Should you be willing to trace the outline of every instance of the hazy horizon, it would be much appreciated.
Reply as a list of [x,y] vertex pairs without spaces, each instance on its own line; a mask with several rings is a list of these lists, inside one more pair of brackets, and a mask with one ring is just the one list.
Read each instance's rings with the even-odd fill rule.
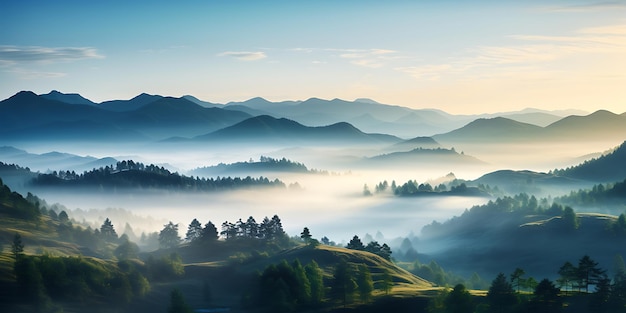
[[154,2],[149,4],[113,2],[99,4],[68,1],[39,1],[2,3],[0,7],[6,16],[0,24],[7,31],[0,39],[0,98],[6,98],[21,90],[32,90],[39,94],[55,89],[68,93],[79,93],[97,102],[115,99],[129,99],[143,92],[175,96],[192,95],[206,101],[221,103],[246,100],[258,96],[272,101],[303,100],[313,97],[332,99],[370,98],[382,103],[417,108],[437,108],[453,114],[495,113],[533,107],[549,110],[575,109],[590,112],[607,109],[620,114],[626,97],[626,63],[622,57],[626,51],[626,30],[623,17],[626,5],[619,3],[576,0],[572,1],[500,1],[496,3],[485,1],[392,2],[357,1],[298,3],[215,2],[193,1],[184,3]]

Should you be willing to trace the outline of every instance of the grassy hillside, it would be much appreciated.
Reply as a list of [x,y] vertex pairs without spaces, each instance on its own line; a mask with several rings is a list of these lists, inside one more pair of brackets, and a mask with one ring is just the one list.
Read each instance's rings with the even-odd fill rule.
[[600,262],[601,266],[610,269],[615,256],[625,254],[622,243],[626,235],[626,222],[619,222],[618,216],[592,213],[576,213],[570,208],[555,204],[549,205],[547,201],[530,198],[526,195],[522,194],[514,197],[503,197],[482,206],[476,206],[456,217],[442,223],[435,222],[422,228],[422,252],[427,254],[443,267],[466,276],[476,272],[482,277],[493,277],[499,272],[510,272],[520,266],[531,276],[557,279],[559,267],[567,260],[575,260],[586,254]]
[[[202,244],[185,244],[176,248],[164,249],[125,258],[118,251],[126,242],[117,238],[105,238],[104,231],[100,232],[74,225],[65,217],[44,207],[39,207],[32,202],[36,197],[29,195],[30,202],[0,182],[0,239],[3,243],[0,255],[0,310],[28,312],[61,310],[68,312],[95,311],[100,312],[163,311],[169,304],[171,291],[175,288],[180,289],[191,308],[228,307],[236,311],[251,308],[242,304],[247,294],[255,290],[259,273],[272,264],[298,261],[306,265],[314,260],[319,264],[326,289],[330,288],[335,268],[344,260],[353,269],[362,264],[369,268],[375,288],[374,299],[394,297],[407,298],[431,294],[435,289],[431,283],[408,272],[372,253],[329,246],[306,246],[292,242],[242,238],[215,241]],[[10,247],[16,236],[20,236],[25,250],[15,258]],[[334,311],[341,305],[326,296],[320,307],[323,311]],[[389,295],[382,291],[381,285],[387,274],[393,286]],[[356,301],[349,305],[366,305]]]

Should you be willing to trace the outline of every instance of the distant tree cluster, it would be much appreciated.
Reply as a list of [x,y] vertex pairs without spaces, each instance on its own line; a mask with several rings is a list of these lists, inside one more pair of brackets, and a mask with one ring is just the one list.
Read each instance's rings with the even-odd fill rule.
[[613,204],[623,206],[626,195],[626,180],[612,184],[600,184],[594,185],[591,189],[572,191],[567,195],[555,198],[554,201],[558,203],[575,206],[592,206],[600,204],[607,205]]
[[598,267],[598,263],[590,258],[589,256],[585,255],[579,261],[577,267],[569,262],[565,262],[558,271],[560,278],[556,281],[565,291],[569,290],[578,289],[578,291],[582,291],[589,292],[589,286],[593,285],[597,287],[603,281],[608,279],[606,271]]
[[203,226],[195,217],[189,225],[186,233],[185,240],[192,243],[211,243],[216,241],[219,237],[217,229],[215,225],[210,221],[209,221]]
[[88,186],[106,188],[164,188],[172,190],[191,191],[213,191],[255,187],[277,187],[284,188],[285,184],[277,179],[271,181],[265,177],[253,178],[249,176],[242,178],[237,177],[233,178],[229,177],[206,178],[190,177],[171,172],[165,168],[154,165],[146,165],[129,160],[119,162],[114,166],[106,166],[79,174],[67,171],[55,172],[48,174],[39,174],[31,183],[44,186]]
[[159,258],[157,258],[151,255],[146,259],[145,264],[147,276],[150,280],[159,281],[165,281],[181,277],[184,273],[184,267],[180,255],[174,252],[164,255]]
[[[555,283],[548,279],[543,279],[538,282],[531,277],[524,279],[525,271],[520,268],[515,269],[508,280],[504,273],[499,273],[490,286],[484,302],[477,298],[472,298],[462,284],[456,285],[452,291],[445,291],[430,301],[428,312],[436,313],[441,312],[492,312],[543,312],[548,313],[565,311],[565,306],[574,311],[597,312],[623,312],[626,307],[626,268],[621,257],[616,258],[619,269],[612,280],[608,278],[605,270],[601,269],[592,258],[586,255],[579,260],[578,267],[567,261],[558,271],[559,277]],[[520,289],[532,290],[532,294],[520,293]],[[566,305],[567,299],[563,295],[569,295],[572,302]],[[594,292],[590,294],[590,286],[595,288]]]
[[384,242],[382,246],[376,241],[372,241],[365,245],[362,242],[356,234],[349,242],[345,248],[356,250],[366,251],[377,255],[387,260],[391,260],[391,256],[392,252],[390,247]]
[[124,268],[111,262],[104,262],[94,259],[79,257],[55,257],[46,255],[36,256],[29,256],[23,255],[16,261],[14,270],[16,276],[18,291],[22,300],[35,305],[43,311],[52,306],[51,300],[66,301],[84,301],[90,297],[106,297],[111,304],[123,305],[130,302],[133,297],[145,295],[150,289],[150,284],[140,269],[133,263],[125,263]]
[[565,227],[574,230],[578,228],[579,224],[579,220],[574,210],[570,207],[559,204],[555,202],[550,204],[546,198],[539,200],[534,196],[530,196],[526,193],[522,193],[517,195],[500,197],[495,200],[490,200],[487,204],[474,206],[464,212],[461,216],[453,218],[443,223],[434,222],[425,226],[422,230],[422,234],[433,235],[439,234],[454,228],[458,228],[469,227],[468,221],[482,221],[480,224],[472,224],[472,227],[482,227],[481,223],[486,227],[490,226],[484,222],[486,218],[492,219],[501,214],[509,214],[517,216],[536,215],[557,216],[561,216]]
[[323,281],[323,272],[314,260],[304,267],[297,259],[290,264],[284,260],[277,265],[272,264],[265,268],[258,278],[258,289],[254,290],[253,303],[269,311],[276,312],[290,312],[307,308],[312,308],[320,305],[324,299],[325,295],[325,289]]
[[261,223],[257,223],[255,219],[251,216],[244,222],[241,218],[235,223],[233,223],[226,221],[221,225],[221,230],[220,234],[224,239],[229,240],[244,238],[251,239],[257,239],[273,241],[280,241],[278,242],[289,240],[285,232],[280,218],[277,214],[271,218],[265,217]]
[[11,174],[15,173],[19,173],[26,174],[31,173],[31,171],[29,167],[22,167],[16,164],[8,164],[0,161],[0,173],[11,173]]
[[[375,186],[374,194],[384,193],[388,191],[397,196],[415,196],[438,195],[449,195],[472,196],[484,196],[492,194],[494,192],[488,186],[480,185],[476,187],[469,187],[463,182],[451,184],[449,186],[442,184],[433,187],[429,182],[420,183],[415,180],[409,180],[401,185],[396,185],[396,181],[392,181],[391,186],[386,180],[379,183]],[[372,194],[365,184],[364,191],[364,195],[370,195]]]
[[[285,260],[277,264],[272,264],[265,268],[258,278],[257,287],[249,298],[248,306],[255,306],[271,312],[291,312],[314,309],[320,307],[326,300],[345,305],[352,303],[357,299],[362,303],[370,302],[375,287],[369,267],[364,264],[353,264],[342,260],[335,266],[331,277],[325,280],[323,272],[314,259],[304,267],[297,259],[290,264]],[[388,274],[383,278],[387,283],[380,286],[388,289],[392,281]]]
[[196,173],[200,175],[212,175],[212,173],[216,173],[230,171],[248,172],[253,171],[264,171],[287,172],[304,173],[325,174],[329,174],[328,172],[314,169],[309,169],[302,163],[297,162],[284,158],[278,159],[265,156],[261,156],[258,162],[256,162],[252,159],[246,162],[239,162],[227,164],[223,163],[214,166],[202,167],[193,170],[193,173]]

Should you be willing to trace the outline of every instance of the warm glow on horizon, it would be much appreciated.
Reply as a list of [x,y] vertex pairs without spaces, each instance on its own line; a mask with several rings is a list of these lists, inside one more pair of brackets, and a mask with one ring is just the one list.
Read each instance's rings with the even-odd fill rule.
[[[22,90],[31,90],[39,94],[55,90],[67,93],[78,93],[95,102],[117,99],[129,99],[143,92],[168,96],[192,95],[209,102],[224,103],[262,97],[271,101],[302,100],[313,98],[353,100],[357,98],[369,98],[382,103],[417,108],[436,108],[455,114],[474,114],[521,110],[530,107],[548,110],[574,109],[591,112],[604,108],[620,115],[626,110],[626,36],[625,5],[576,1],[524,2],[504,1],[499,3],[446,1],[434,4],[393,1],[389,3],[324,1],[313,4],[283,4],[276,9],[255,3],[240,4],[200,2],[182,5],[164,2],[148,7],[118,3],[97,6],[61,1],[33,6],[16,3],[0,5],[7,18],[0,21],[0,27],[9,31],[0,39],[0,98],[5,99]],[[94,9],[103,17],[91,16]]]

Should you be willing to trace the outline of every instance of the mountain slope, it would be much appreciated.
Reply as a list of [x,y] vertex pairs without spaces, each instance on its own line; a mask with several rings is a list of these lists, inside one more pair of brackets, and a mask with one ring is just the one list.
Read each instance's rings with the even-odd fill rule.
[[196,136],[234,124],[250,117],[247,113],[217,108],[205,108],[186,99],[156,96],[142,94],[130,100],[106,102],[98,106],[72,104],[48,99],[44,96],[38,96],[31,92],[24,91],[0,102],[0,139],[4,139],[6,143],[16,144],[20,141],[53,140],[100,140],[120,142],[133,142],[160,139],[173,136]]
[[194,140],[199,141],[219,140],[236,141],[254,141],[261,140],[275,142],[311,143],[316,142],[338,143],[341,142],[357,144],[360,143],[392,143],[401,140],[394,136],[375,134],[366,134],[347,123],[337,123],[332,125],[320,127],[311,127],[305,126],[295,121],[284,118],[277,119],[266,115],[249,118],[236,124],[202,136],[195,137]]
[[501,117],[507,118],[513,120],[523,123],[531,124],[543,127],[547,126],[563,118],[563,117],[547,113],[541,112],[531,112],[527,113],[519,113],[503,115]]
[[185,95],[181,98],[188,100],[206,108],[217,107],[222,107],[222,105],[211,103],[212,102],[203,101],[199,99],[194,96],[190,95]]
[[625,140],[626,138],[626,117],[604,110],[600,110],[585,116],[569,116],[547,126],[546,128],[546,134],[555,138],[565,138],[579,140],[584,139],[586,140],[595,138]]
[[557,141],[578,142],[582,140],[589,141],[606,141],[623,140],[626,136],[626,117],[606,111],[601,110],[585,116],[567,116],[545,127],[524,123],[501,117],[486,119],[478,119],[460,128],[450,132],[433,136],[437,141],[448,144],[479,143],[514,143],[526,141],[552,142]]
[[563,217],[563,206],[537,203],[532,204],[527,197],[518,196],[499,198],[484,205],[473,207],[465,212],[442,223],[435,222],[424,227],[421,233],[422,253],[426,253],[444,267],[458,273],[470,274],[476,272],[483,276],[494,276],[499,272],[508,272],[520,266],[533,276],[557,278],[559,268],[566,260],[574,263],[585,254],[600,262],[605,267],[610,266],[615,255],[623,253],[622,241],[625,237],[623,232],[619,234],[612,230],[618,217],[604,214],[577,214],[578,226],[574,226],[571,221]]
[[76,93],[67,94],[54,90],[49,93],[40,95],[40,96],[49,100],[53,100],[66,103],[73,104],[86,105],[90,105],[94,106],[97,104],[87,99]]
[[250,115],[243,112],[226,110],[219,108],[206,108],[184,98],[161,97],[157,100],[147,104],[136,110],[127,113],[125,118],[120,121],[121,124],[130,127],[137,127],[145,133],[157,138],[164,138],[172,135],[172,129],[180,136],[195,136],[229,126],[242,121],[250,117]]
[[156,95],[151,95],[143,93],[129,100],[114,100],[102,102],[99,105],[99,107],[110,111],[121,112],[132,111],[140,108],[147,104],[151,103],[162,98],[162,96]]
[[[8,131],[12,130],[27,129],[28,127],[39,126],[55,122],[67,122],[83,120],[88,120],[106,122],[111,122],[114,116],[112,113],[103,111],[97,107],[71,104],[48,99],[39,96],[29,91],[22,91],[11,97],[0,102],[0,130]],[[4,135],[0,133],[0,138]]]
[[494,172],[488,173],[471,182],[474,186],[479,184],[491,186],[492,188],[496,187],[500,190],[513,194],[524,192],[529,194],[542,195],[566,193],[572,190],[587,187],[592,184],[586,181],[552,174],[536,172],[527,170],[516,171],[512,170],[499,170]]
[[2,146],[0,149],[0,160],[6,163],[14,163],[29,168],[34,171],[46,172],[48,170],[65,170],[84,171],[103,166],[112,165],[118,161],[113,158],[97,158],[89,156],[81,156],[67,153],[51,152],[40,154],[29,153],[27,151],[8,146]]
[[254,98],[245,102],[229,103],[226,108],[233,106],[244,106],[253,110],[265,111],[269,115],[291,119],[305,125],[327,125],[340,122],[349,122],[358,128],[367,132],[384,133],[408,137],[414,137],[421,134],[430,134],[450,130],[463,125],[463,121],[467,121],[471,118],[450,119],[447,115],[435,110],[417,110],[399,106],[381,104],[372,100],[360,99],[353,101],[347,101],[339,99],[328,100],[313,98],[303,101],[270,102],[262,98]]
[[487,119],[478,119],[471,122],[463,127],[447,133],[431,136],[439,142],[448,143],[462,143],[466,142],[477,143],[506,142],[531,140],[537,137],[541,133],[542,128],[538,126],[530,124],[518,122],[513,120],[501,117]]
[[395,144],[388,148],[387,150],[391,150],[393,152],[409,151],[417,148],[432,149],[440,148],[442,146],[436,141],[430,137],[416,137],[411,139],[402,141]]
[[626,176],[626,167],[623,165],[626,164],[626,142],[624,142],[612,152],[595,159],[590,160],[576,166],[561,170],[554,170],[555,174],[576,179],[582,179],[597,182],[614,182],[623,180]]
[[485,163],[474,157],[463,154],[460,154],[453,150],[443,149],[442,148],[430,149],[417,148],[410,151],[389,153],[369,158],[365,160],[366,163],[378,166],[398,166],[403,168],[412,167],[419,165],[440,164],[469,165],[480,165]]

